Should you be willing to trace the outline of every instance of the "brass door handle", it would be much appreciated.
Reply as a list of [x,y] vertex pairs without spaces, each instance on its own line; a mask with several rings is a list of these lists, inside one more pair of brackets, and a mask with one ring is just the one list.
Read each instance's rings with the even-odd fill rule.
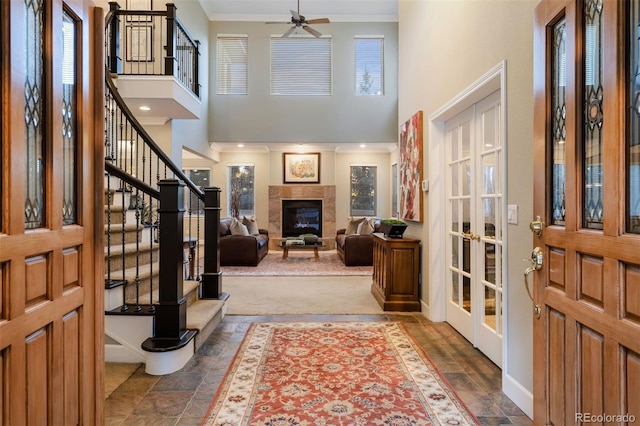
[[524,284],[528,295],[532,301],[534,305],[534,314],[538,320],[541,315],[541,309],[539,305],[535,303],[535,301],[530,289],[528,277],[531,273],[539,270],[542,268],[543,256],[543,252],[541,248],[537,247],[532,251],[530,259],[523,259],[524,261],[528,261],[532,264],[524,270]]
[[463,238],[470,240],[474,240],[479,242],[481,238],[480,235],[474,234],[471,232],[467,233],[464,233],[462,234]]

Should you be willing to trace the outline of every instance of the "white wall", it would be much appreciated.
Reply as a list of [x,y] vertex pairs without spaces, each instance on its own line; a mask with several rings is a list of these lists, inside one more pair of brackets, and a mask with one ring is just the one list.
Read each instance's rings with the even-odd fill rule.
[[[399,124],[405,121],[418,110],[423,110],[425,119],[425,166],[429,162],[428,117],[503,60],[506,61],[507,121],[507,190],[506,203],[519,205],[519,225],[508,225],[507,280],[505,284],[508,304],[506,337],[508,357],[505,361],[503,387],[522,408],[530,413],[526,394],[532,390],[532,308],[522,284],[523,265],[521,259],[528,256],[532,248],[532,238],[527,226],[533,216],[532,207],[533,176],[532,172],[533,102],[532,84],[533,22],[536,0],[488,0],[484,1],[464,0],[454,1],[400,0],[399,49]],[[444,303],[444,300],[430,300],[426,288],[433,283],[425,283],[429,273],[425,269],[431,254],[423,249],[423,299],[427,304]],[[425,223],[409,226],[406,235],[429,241],[427,215]],[[441,200],[429,200],[427,195],[424,208],[428,212],[429,203],[441,202]],[[426,166],[425,175],[430,174]]]
[[[287,26],[267,25],[261,22],[212,22],[210,31],[209,86],[211,105],[209,112],[210,142],[241,142],[245,144],[253,142],[321,143],[334,142],[348,142],[387,143],[397,141],[397,23],[340,23],[319,25],[317,29],[323,33],[332,36],[333,44],[332,64],[333,68],[333,94],[329,96],[270,96],[270,35],[285,32]],[[217,34],[248,34],[248,95],[217,95],[215,80],[216,55],[215,48]],[[385,39],[385,96],[355,96],[354,35],[383,35]]]
[[[199,116],[204,119],[183,120],[177,119],[171,120],[171,130],[174,150],[173,154],[181,158],[181,148],[186,147],[207,157],[214,158],[217,154],[212,151],[209,144],[207,117],[209,113],[209,95],[208,84],[210,72],[209,63],[211,42],[209,38],[209,27],[210,23],[199,2],[191,0],[174,0],[177,16],[192,38],[200,42],[199,51],[199,74],[201,107]],[[166,7],[164,2],[158,2],[162,7]]]

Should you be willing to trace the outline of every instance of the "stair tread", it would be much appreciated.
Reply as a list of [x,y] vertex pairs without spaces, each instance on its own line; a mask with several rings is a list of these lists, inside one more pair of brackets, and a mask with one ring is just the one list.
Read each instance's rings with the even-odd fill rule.
[[[145,243],[139,242],[141,243],[128,243],[124,244],[124,250],[125,254],[135,253],[138,250],[143,251],[147,251],[151,249],[159,249],[159,243]],[[122,244],[115,244],[111,246],[110,253],[112,257],[116,255],[121,255],[123,250],[122,249]],[[107,247],[105,247],[104,253],[106,258],[107,254]]]
[[[126,279],[130,283],[134,282],[136,275],[136,266],[128,268],[123,271],[121,270],[111,271],[111,279],[114,280]],[[155,262],[151,264],[153,268],[149,268],[149,263],[143,264],[138,266],[139,274],[141,279],[147,278],[151,276],[151,271],[153,272],[153,276],[157,276],[159,272],[159,262]],[[109,278],[105,273],[105,279]]]
[[[130,224],[128,223],[124,225],[124,227],[125,231],[129,231],[130,232],[144,229],[143,225]],[[110,229],[111,227],[111,233],[118,232],[122,232],[122,230],[123,224],[119,223],[115,223],[117,224],[111,224]],[[109,227],[105,222],[105,231],[107,231]]]
[[218,300],[202,299],[196,301],[187,307],[187,328],[201,330],[222,310],[225,303],[223,300]]
[[[193,291],[197,291],[200,283],[197,281],[187,280],[183,280],[183,297],[187,297],[188,294]],[[150,293],[146,291],[146,293],[140,295],[139,298],[142,301],[148,302]],[[154,289],[153,300],[154,303],[157,303],[159,294],[157,289],[158,288]]]

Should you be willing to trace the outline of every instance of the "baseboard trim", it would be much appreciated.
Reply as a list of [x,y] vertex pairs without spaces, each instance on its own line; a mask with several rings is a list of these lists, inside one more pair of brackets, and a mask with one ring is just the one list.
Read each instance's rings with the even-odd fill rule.
[[503,382],[502,389],[506,396],[510,398],[529,418],[533,419],[533,394],[506,372],[503,376]]

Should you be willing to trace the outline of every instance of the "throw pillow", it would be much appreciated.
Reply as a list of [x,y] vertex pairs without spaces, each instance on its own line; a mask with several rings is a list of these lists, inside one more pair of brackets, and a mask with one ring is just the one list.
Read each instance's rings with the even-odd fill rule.
[[232,223],[230,227],[231,233],[233,235],[241,235],[246,236],[250,235],[246,226],[236,219]]
[[224,218],[220,220],[219,225],[219,230],[220,236],[229,235],[231,234],[230,230],[230,226],[233,220],[233,219],[228,218]]
[[370,219],[366,219],[359,224],[358,227],[357,233],[361,235],[369,235],[373,234],[374,230],[374,218],[368,218]]
[[353,218],[350,218],[350,220],[347,226],[345,231],[345,235],[350,235],[359,233],[358,232],[358,226],[367,218],[361,218],[357,219]]
[[256,219],[254,217],[250,218],[243,216],[242,224],[246,226],[250,235],[258,235],[259,233],[259,227],[258,227]]

